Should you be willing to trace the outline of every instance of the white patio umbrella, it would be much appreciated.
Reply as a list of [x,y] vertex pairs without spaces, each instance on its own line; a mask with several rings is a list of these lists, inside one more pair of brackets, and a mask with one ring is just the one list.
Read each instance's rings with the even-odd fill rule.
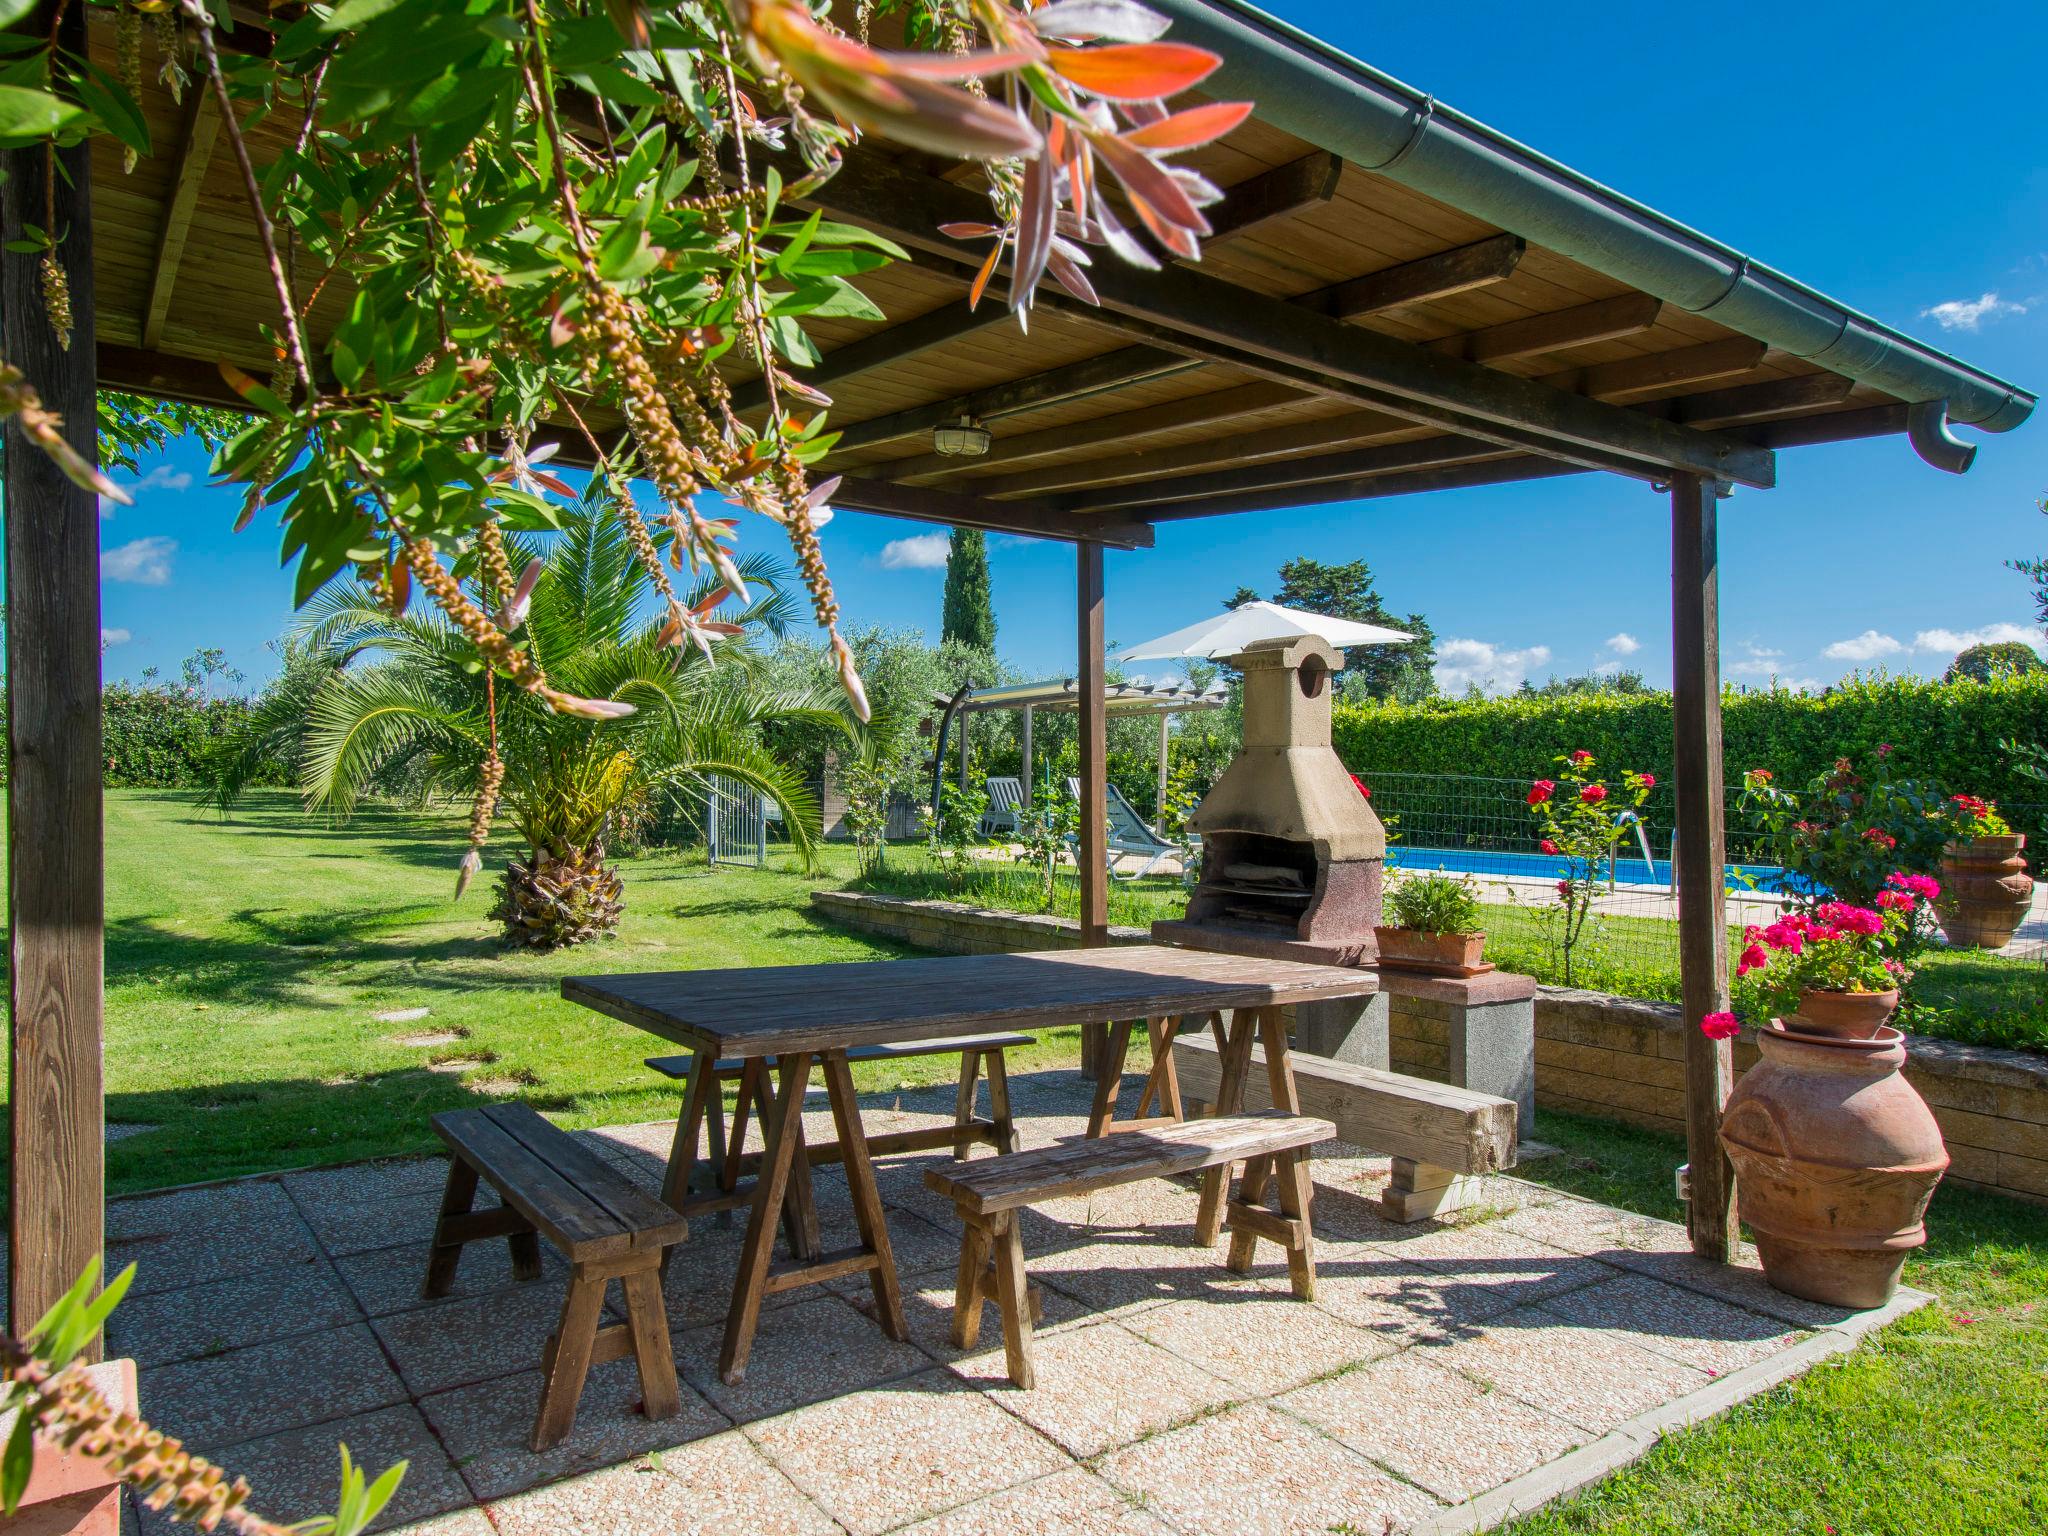
[[1234,655],[1256,640],[1312,635],[1322,638],[1338,649],[1374,644],[1395,644],[1412,640],[1415,636],[1389,628],[1331,617],[1261,601],[1253,601],[1122,652],[1123,661],[1162,659],[1213,658]]

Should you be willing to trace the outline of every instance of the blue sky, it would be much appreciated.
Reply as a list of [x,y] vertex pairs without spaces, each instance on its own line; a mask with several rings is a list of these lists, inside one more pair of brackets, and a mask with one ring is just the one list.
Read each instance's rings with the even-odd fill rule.
[[[1860,308],[2032,389],[2048,388],[2048,132],[2040,127],[2038,71],[2048,34],[2038,0],[1994,0],[1973,8],[1967,35],[1930,30],[1897,6],[1729,0],[1707,19],[1658,6],[1472,2],[1455,9],[1267,0],[1290,20],[1550,154]],[[1669,682],[1667,508],[1649,489],[1608,475],[1162,526],[1155,550],[1108,557],[1109,636],[1129,644],[1205,616],[1241,582],[1271,590],[1276,565],[1298,554],[1370,561],[1390,607],[1426,612],[1451,650],[1448,679],[1540,677],[1622,660]],[[1828,682],[1861,665],[1939,673],[1960,637],[2028,623],[2027,586],[1999,561],[2048,549],[2048,522],[2034,508],[2048,486],[2048,421],[1985,440],[1975,469],[1959,479],[1922,466],[1900,438],[1786,451],[1776,491],[1738,493],[1722,509],[1724,666],[1732,680]],[[103,522],[108,675],[125,678],[215,645],[256,682],[272,670],[266,643],[290,622],[290,588],[270,529],[230,535],[237,498],[205,487],[205,455],[184,443],[146,466],[136,505]],[[921,525],[842,513],[824,541],[849,622],[938,628],[941,572],[916,564]],[[1050,675],[1073,667],[1073,559],[1068,547],[1006,538],[991,550],[1000,650],[1024,671]]]

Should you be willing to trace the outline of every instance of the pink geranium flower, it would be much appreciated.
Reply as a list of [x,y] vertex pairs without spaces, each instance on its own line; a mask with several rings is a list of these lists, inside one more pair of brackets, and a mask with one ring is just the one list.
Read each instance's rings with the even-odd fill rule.
[[1732,1039],[1740,1033],[1740,1022],[1732,1012],[1721,1011],[1706,1014],[1700,1021],[1700,1029],[1709,1039],[1718,1040]]

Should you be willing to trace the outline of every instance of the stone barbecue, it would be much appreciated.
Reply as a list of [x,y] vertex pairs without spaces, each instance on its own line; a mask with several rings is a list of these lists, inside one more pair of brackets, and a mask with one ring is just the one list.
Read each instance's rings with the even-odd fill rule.
[[1256,642],[1227,662],[1243,673],[1243,747],[1190,819],[1203,840],[1202,874],[1182,919],[1155,922],[1154,935],[1165,943],[1333,964],[1371,964],[1378,956],[1373,931],[1381,915],[1385,829],[1331,746],[1332,677],[1343,665],[1341,654],[1319,638],[1305,636]]

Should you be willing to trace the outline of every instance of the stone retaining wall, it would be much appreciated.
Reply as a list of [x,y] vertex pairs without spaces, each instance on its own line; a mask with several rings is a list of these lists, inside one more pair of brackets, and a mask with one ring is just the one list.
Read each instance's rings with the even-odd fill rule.
[[[1536,999],[1537,1099],[1541,1107],[1616,1119],[1682,1134],[1684,1033],[1678,1006],[1545,985]],[[2048,1057],[1912,1036],[1907,1076],[1935,1112],[1949,1147],[1952,1180],[2048,1204]],[[838,923],[942,953],[981,953],[1078,947],[1079,926],[1070,919],[989,911],[958,904],[844,892],[817,892],[812,899],[821,914]],[[1390,1054],[1396,1070],[1441,1081],[1448,1069],[1447,1004],[1398,995],[1389,1000]],[[1140,928],[1112,928],[1112,943],[1147,942],[1149,934]],[[1757,1060],[1755,1046],[1744,1039],[1735,1045],[1738,1074]]]

